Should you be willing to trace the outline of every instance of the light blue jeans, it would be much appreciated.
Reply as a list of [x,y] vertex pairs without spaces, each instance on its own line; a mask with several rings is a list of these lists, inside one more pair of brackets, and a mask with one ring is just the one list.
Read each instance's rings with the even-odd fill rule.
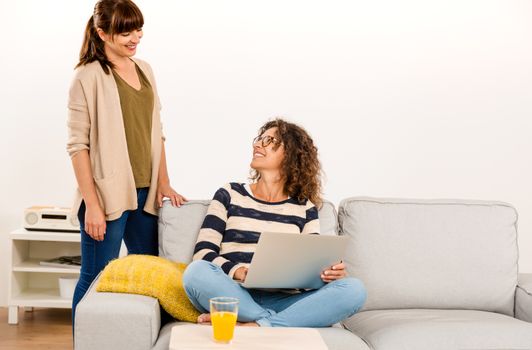
[[239,298],[238,322],[255,322],[262,326],[285,327],[326,327],[334,324],[355,314],[362,306],[366,299],[366,291],[362,282],[355,278],[344,278],[327,284],[319,289],[295,294],[291,294],[280,292],[271,292],[255,289],[246,289],[226,275],[221,268],[214,264],[203,260],[199,260],[191,263],[187,268],[183,276],[183,282],[187,295],[194,306],[201,312],[209,312],[209,298],[222,296]]

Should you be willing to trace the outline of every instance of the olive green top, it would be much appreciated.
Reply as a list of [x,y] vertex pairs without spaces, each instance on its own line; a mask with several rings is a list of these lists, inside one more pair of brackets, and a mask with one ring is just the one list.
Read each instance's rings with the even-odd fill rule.
[[136,69],[141,85],[140,90],[136,90],[125,81],[113,70],[113,74],[118,88],[128,151],[136,188],[149,187],[151,182],[151,169],[152,165],[151,152],[151,139],[152,117],[154,105],[154,95],[153,90],[148,80],[139,67],[135,64]]

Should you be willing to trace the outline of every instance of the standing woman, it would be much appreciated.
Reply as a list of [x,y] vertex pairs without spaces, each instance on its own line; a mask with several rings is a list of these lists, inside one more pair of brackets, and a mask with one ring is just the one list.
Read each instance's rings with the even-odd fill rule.
[[152,69],[146,62],[132,58],[143,34],[143,14],[131,0],[101,0],[96,3],[93,14],[87,24],[79,62],[70,88],[68,106],[68,124],[69,136],[67,150],[71,158],[78,185],[77,198],[73,209],[77,211],[81,229],[81,245],[82,263],[80,277],[73,298],[73,323],[77,305],[95,278],[110,260],[118,257],[123,238],[130,254],[158,255],[157,210],[162,204],[163,197],[169,197],[175,207],[187,201],[170,186],[166,162],[164,143],[160,119],[160,105]]

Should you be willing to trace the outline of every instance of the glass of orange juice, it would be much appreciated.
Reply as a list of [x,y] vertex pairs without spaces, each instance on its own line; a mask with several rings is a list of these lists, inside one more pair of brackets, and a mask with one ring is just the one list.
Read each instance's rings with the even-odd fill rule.
[[210,298],[210,305],[211,321],[213,328],[213,336],[215,341],[221,343],[230,343],[233,337],[234,329],[236,324],[238,312],[238,305],[239,301],[237,298],[225,297]]

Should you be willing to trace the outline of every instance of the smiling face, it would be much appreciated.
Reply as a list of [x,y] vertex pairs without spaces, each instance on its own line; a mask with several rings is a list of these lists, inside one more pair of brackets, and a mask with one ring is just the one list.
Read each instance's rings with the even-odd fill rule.
[[[318,156],[318,150],[309,134],[301,127],[293,123],[288,122],[280,118],[276,118],[265,123],[259,130],[259,137],[255,139],[253,150],[253,157],[250,174],[251,185],[258,184],[262,178],[271,183],[276,182],[282,182],[283,188],[283,194],[295,199],[302,204],[308,199],[318,207],[321,203],[321,166]],[[266,137],[276,137],[277,143],[268,143]]]
[[109,58],[115,57],[120,58],[127,57],[131,57],[135,55],[137,46],[139,44],[143,34],[142,28],[118,34],[112,36],[104,33],[102,29],[98,28],[98,34],[104,43],[106,54]]
[[[267,171],[276,171],[280,172],[283,160],[284,160],[284,148],[277,135],[277,127],[269,128],[261,135],[257,138],[253,145],[253,157],[250,166],[258,172],[261,173]],[[271,142],[267,144],[269,137]]]

